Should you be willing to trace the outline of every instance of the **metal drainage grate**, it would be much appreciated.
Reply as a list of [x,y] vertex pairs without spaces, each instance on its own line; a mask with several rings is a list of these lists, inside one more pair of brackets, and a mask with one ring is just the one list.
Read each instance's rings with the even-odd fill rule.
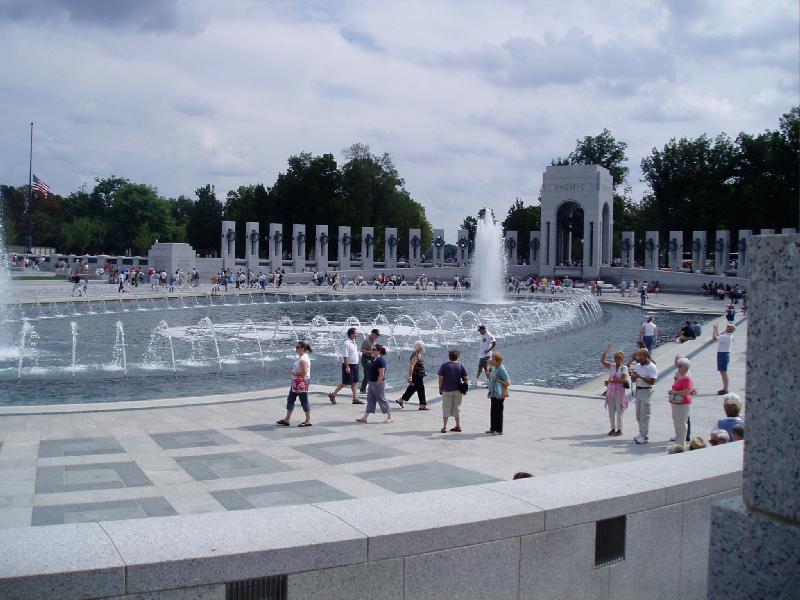
[[624,515],[619,517],[597,521],[596,524],[595,547],[595,567],[602,567],[625,559],[626,516]]
[[287,596],[287,575],[273,576],[227,583],[226,586],[226,600],[286,600]]

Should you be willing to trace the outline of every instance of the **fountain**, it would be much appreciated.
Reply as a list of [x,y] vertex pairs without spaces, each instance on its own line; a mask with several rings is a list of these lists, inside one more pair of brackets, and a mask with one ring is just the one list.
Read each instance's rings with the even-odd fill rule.
[[122,321],[116,321],[116,333],[113,351],[113,363],[120,366],[123,372],[123,377],[127,379],[127,356],[124,327]]
[[506,260],[504,248],[502,226],[495,220],[493,211],[485,209],[484,217],[478,220],[475,242],[475,249],[470,274],[477,301],[483,304],[496,304],[504,302],[504,283],[506,272]]
[[30,348],[30,353],[34,361],[36,361],[36,342],[39,337],[30,321],[26,320],[23,323],[20,335],[18,347],[18,370],[17,368],[18,381],[21,381],[22,375],[23,362],[26,354],[26,348]]
[[76,360],[76,356],[78,333],[78,327],[77,323],[73,321],[70,324],[72,339],[72,353],[71,367],[72,379],[75,383]]

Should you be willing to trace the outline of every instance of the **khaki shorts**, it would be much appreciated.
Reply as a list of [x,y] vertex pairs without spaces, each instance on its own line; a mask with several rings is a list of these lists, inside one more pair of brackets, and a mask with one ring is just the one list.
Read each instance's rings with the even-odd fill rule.
[[462,400],[462,394],[457,390],[455,391],[446,391],[442,393],[442,403],[443,417],[460,417],[460,408]]

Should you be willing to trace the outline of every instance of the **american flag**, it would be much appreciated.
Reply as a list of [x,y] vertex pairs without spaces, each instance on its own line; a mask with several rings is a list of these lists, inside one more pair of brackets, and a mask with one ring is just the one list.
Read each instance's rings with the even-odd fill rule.
[[34,173],[32,179],[32,189],[37,192],[40,192],[44,197],[48,196],[51,190],[48,184],[42,180],[38,178]]

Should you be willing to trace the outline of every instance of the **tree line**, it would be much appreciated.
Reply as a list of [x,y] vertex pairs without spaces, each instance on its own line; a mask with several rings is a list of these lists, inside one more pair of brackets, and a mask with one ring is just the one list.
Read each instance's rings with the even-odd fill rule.
[[[612,176],[614,188],[614,224],[616,232],[635,231],[639,240],[643,240],[645,231],[698,231],[779,229],[786,227],[798,227],[800,204],[800,107],[794,107],[780,117],[777,130],[767,130],[760,134],[740,133],[733,139],[723,132],[713,138],[703,135],[696,138],[672,138],[661,148],[654,148],[640,162],[646,193],[638,202],[631,197],[628,183],[627,142],[617,140],[607,128],[598,135],[576,140],[575,149],[564,158],[558,157],[551,161],[552,165],[598,164],[608,169]],[[516,198],[510,207],[502,223],[504,231],[518,230],[518,254],[528,261],[530,253],[530,231],[540,231],[540,206]],[[473,241],[479,215],[465,217],[461,227],[468,230]],[[619,235],[615,240],[615,255],[619,257]]]
[[[237,221],[236,255],[245,254],[245,221],[259,222],[262,239],[268,232],[269,223],[282,223],[284,240],[291,239],[293,223],[306,224],[308,253],[314,248],[314,224],[331,225],[330,235],[335,236],[337,225],[354,226],[350,248],[360,248],[360,226],[376,227],[374,246],[376,259],[383,259],[384,227],[398,227],[398,248],[408,248],[408,228],[422,229],[422,248],[430,247],[432,230],[423,206],[411,197],[389,154],[376,155],[364,144],[355,144],[345,151],[346,163],[339,165],[332,154],[314,155],[304,152],[289,158],[287,167],[270,187],[261,183],[241,186],[228,192],[224,202],[218,199],[213,184],[195,189],[194,197],[162,198],[155,187],[113,175],[107,178],[96,178],[92,191],[78,190],[66,196],[34,194],[31,213],[34,246],[51,246],[61,251],[80,254],[104,252],[114,254],[145,254],[155,241],[188,242],[202,256],[219,254],[221,238],[221,219]],[[27,216],[28,184],[16,187],[0,185],[7,244],[21,244],[27,234]],[[330,258],[335,259],[336,244],[328,243]],[[261,243],[262,257],[267,250],[266,244]]]

